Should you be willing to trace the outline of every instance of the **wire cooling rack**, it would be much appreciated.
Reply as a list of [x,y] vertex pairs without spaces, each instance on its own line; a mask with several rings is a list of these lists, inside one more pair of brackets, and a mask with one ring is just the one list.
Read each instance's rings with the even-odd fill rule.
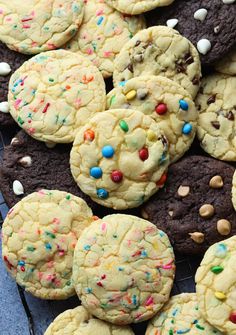
[[[46,301],[35,298],[28,294],[11,279],[7,273],[2,263],[1,262],[0,273],[0,293],[1,297],[0,308],[0,325],[0,335],[42,335],[48,326],[54,319],[59,314],[65,310],[73,308],[79,304],[78,298],[74,297],[65,301]],[[195,257],[176,255],[176,264],[177,268],[175,280],[172,293],[177,294],[183,292],[194,292],[195,290],[194,276],[197,268],[200,262],[200,258]],[[10,143],[11,139],[15,134],[8,131],[2,131],[0,134],[0,159],[2,159],[2,155],[4,150],[4,146]],[[0,194],[0,223],[1,225],[8,211],[8,207],[5,203],[1,193]],[[133,325],[133,328],[136,335],[145,335],[146,323]]]

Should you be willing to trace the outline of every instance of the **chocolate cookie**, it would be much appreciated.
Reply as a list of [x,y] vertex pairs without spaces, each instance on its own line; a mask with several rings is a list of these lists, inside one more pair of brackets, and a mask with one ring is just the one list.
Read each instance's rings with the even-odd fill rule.
[[208,65],[218,60],[230,50],[234,45],[236,41],[236,1],[216,0],[175,0],[173,4],[164,8],[159,8],[147,14],[147,22],[149,26],[156,25],[167,25],[177,30],[191,41],[198,49],[201,55],[202,64]]
[[[24,55],[9,49],[6,45],[0,42],[0,62],[3,62],[9,64],[11,71],[10,73],[6,75],[1,75],[0,73],[0,103],[5,102],[7,101],[8,89],[9,80],[12,73],[17,69],[28,59],[29,59],[29,56]],[[13,119],[10,114],[11,113],[5,113],[1,111],[0,112],[0,128],[5,127],[17,125]]]
[[88,205],[93,210],[94,214],[102,216],[104,213],[103,208],[95,203],[78,188],[71,175],[69,164],[69,159],[71,147],[70,145],[58,145],[53,148],[48,148],[45,144],[35,140],[28,136],[24,131],[20,131],[12,141],[10,145],[5,148],[3,157],[3,161],[0,170],[0,187],[4,197],[10,208],[25,196],[42,188],[59,190],[71,193],[84,199]]
[[189,156],[174,164],[169,168],[167,180],[165,187],[161,190],[144,205],[142,209],[142,216],[152,222],[159,228],[163,230],[168,234],[173,246],[177,251],[187,254],[189,253],[194,254],[204,253],[208,247],[214,243],[222,240],[236,234],[236,214],[233,208],[231,199],[232,179],[235,169],[231,166],[223,162],[208,157],[198,156]]

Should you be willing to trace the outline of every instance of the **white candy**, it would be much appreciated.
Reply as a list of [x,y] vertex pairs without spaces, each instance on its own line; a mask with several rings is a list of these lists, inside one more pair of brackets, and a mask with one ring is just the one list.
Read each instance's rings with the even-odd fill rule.
[[231,4],[235,2],[235,0],[222,0],[223,2],[223,3],[227,4]]
[[26,156],[22,157],[18,162],[23,166],[26,167],[30,167],[32,164],[32,160],[30,156]]
[[0,104],[0,112],[7,113],[9,113],[10,107],[9,108],[9,103],[6,101],[2,102]]
[[11,68],[9,64],[5,62],[0,62],[0,75],[4,76],[8,75],[11,71]]
[[167,19],[166,25],[171,28],[174,28],[178,23],[178,19],[169,19],[168,21]]
[[197,44],[197,48],[199,52],[200,53],[204,55],[206,55],[209,51],[211,48],[211,42],[207,39],[203,39],[199,40]]
[[194,19],[198,20],[202,22],[204,21],[207,15],[208,11],[206,9],[202,8],[198,10],[194,13]]
[[14,180],[13,185],[13,190],[14,194],[19,195],[20,195],[24,194],[24,190],[23,186],[20,181],[16,180]]
[[19,144],[19,140],[15,137],[13,138],[12,139],[10,143],[10,145],[14,145],[13,146],[17,144]]

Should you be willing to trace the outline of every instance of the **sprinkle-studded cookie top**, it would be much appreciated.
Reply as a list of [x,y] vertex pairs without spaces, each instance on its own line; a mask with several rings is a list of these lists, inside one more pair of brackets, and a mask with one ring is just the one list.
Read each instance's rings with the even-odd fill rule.
[[65,43],[77,32],[78,28],[82,21],[84,4],[83,0],[25,0],[19,4],[19,0],[0,0],[0,37],[1,41],[7,44],[9,48],[22,53],[30,54],[34,54],[49,50],[56,49]]
[[159,76],[141,76],[127,81],[121,86],[114,88],[107,96],[107,108],[112,109],[118,108],[135,109],[139,110],[145,114],[151,116],[158,124],[165,134],[169,143],[170,147],[169,149],[171,162],[178,160],[189,148],[194,138],[197,124],[196,121],[198,114],[190,94],[175,82],[166,78]]
[[236,292],[236,281],[235,277],[236,265],[235,261],[236,251],[236,235],[224,241],[216,244],[215,244],[208,249],[196,274],[196,288],[199,304],[200,313],[204,316],[205,319],[215,327],[224,333],[232,335],[236,335],[236,302],[235,298]]
[[107,335],[134,335],[133,331],[128,327],[121,327],[114,325],[109,324],[93,317],[82,305],[73,309],[68,310],[59,315],[48,328],[44,335],[63,335],[67,334],[72,335],[81,335],[79,334],[88,335],[96,334]]
[[114,60],[116,56],[125,43],[130,39],[141,29],[145,28],[145,22],[143,17],[128,16],[122,14],[105,3],[105,0],[89,0],[85,2],[85,12],[82,26],[80,27],[79,31],[65,47],[67,49],[84,55],[93,62],[93,64],[99,68],[105,78],[112,75],[114,70]]
[[55,191],[41,190],[26,197],[15,205],[9,212],[3,224],[3,239],[2,254],[3,260],[8,270],[12,276],[25,290],[38,297],[45,299],[65,299],[74,294],[74,288],[71,281],[72,269],[72,260],[76,243],[83,229],[93,221],[92,212],[83,200],[68,193],[60,191]]
[[172,297],[162,310],[161,313],[156,316],[150,321],[145,335],[172,335],[177,334],[200,335],[221,335],[221,333],[206,322],[202,316],[200,315],[197,298],[196,294],[187,293],[183,293]]
[[170,5],[174,0],[129,0],[127,3],[127,0],[104,0],[111,6],[112,6],[118,10],[123,13],[134,15],[134,14],[138,14],[149,11],[157,7]]
[[236,77],[219,74],[214,74],[204,78],[202,82],[200,92],[197,97],[196,102],[196,106],[199,111],[198,126],[197,131],[199,140],[201,145],[205,151],[214,157],[223,160],[232,161],[236,161],[236,148],[235,135],[236,123],[235,119],[236,107],[236,97],[235,93],[236,89]]
[[146,200],[161,187],[163,186],[166,179],[166,170],[169,164],[168,143],[164,134],[152,118],[140,112],[132,110],[110,110],[96,115],[79,131],[73,144],[70,162],[72,174],[82,191],[87,194],[95,201],[105,206],[117,209],[123,209],[137,207]]
[[37,140],[63,143],[72,142],[78,127],[86,123],[87,119],[96,113],[104,110],[106,97],[105,94],[105,84],[102,76],[98,69],[88,60],[83,56],[63,50],[57,50],[55,51],[49,51],[35,56],[21,66],[12,76],[10,81],[8,99],[10,106],[10,111],[12,116],[25,131]]
[[134,322],[140,322],[153,316],[163,305],[168,300],[173,281],[175,269],[173,251],[166,234],[159,230],[149,222],[134,216],[115,214],[103,218],[94,222],[89,228],[84,230],[76,246],[73,267],[73,279],[76,291],[81,300],[84,307],[97,317],[115,324],[126,324]]
[[236,4],[235,0],[176,0],[169,6],[164,8],[160,8],[147,14],[147,23],[149,26],[162,25],[166,25],[175,29],[191,41],[198,50],[200,54],[202,64],[205,65],[213,64],[215,61],[219,60],[229,52],[236,43]]
[[188,40],[173,29],[163,26],[156,26],[138,32],[130,41],[125,44],[120,53],[116,58],[114,65],[114,86],[122,85],[122,83],[129,79],[143,75],[162,75],[177,82],[190,93],[192,97],[195,97],[199,89],[201,74],[201,66],[199,56],[197,51],[193,45]]

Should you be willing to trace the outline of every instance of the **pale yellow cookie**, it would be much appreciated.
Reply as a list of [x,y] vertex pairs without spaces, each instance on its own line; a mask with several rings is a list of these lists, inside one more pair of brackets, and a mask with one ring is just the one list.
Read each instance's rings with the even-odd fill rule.
[[178,83],[190,93],[194,99],[199,89],[201,74],[201,65],[198,52],[190,41],[181,35],[174,29],[164,26],[155,26],[140,31],[128,42],[122,47],[120,54],[116,57],[114,65],[114,74],[113,78],[114,86],[122,85],[126,80],[143,75],[160,75],[176,81]]
[[73,279],[76,291],[83,305],[91,313],[101,319],[116,324],[123,325],[131,323],[141,322],[150,318],[156,314],[168,300],[172,286],[175,271],[174,258],[174,254],[168,238],[166,234],[159,230],[151,223],[138,217],[121,214],[114,214],[105,217],[101,220],[97,220],[84,230],[77,243],[74,256],[73,269]]
[[231,237],[231,238],[215,244],[208,249],[197,271],[195,279],[196,281],[196,289],[198,300],[200,313],[211,325],[228,335],[236,335],[236,275],[235,277],[236,269],[236,236]]
[[73,144],[70,161],[71,171],[74,178],[81,190],[92,198],[92,200],[102,205],[116,209],[123,209],[137,207],[145,201],[163,185],[166,179],[166,171],[169,163],[168,142],[163,132],[152,118],[138,111],[132,110],[112,110],[97,114],[94,118],[90,119],[87,123],[78,133]]
[[73,309],[68,310],[59,315],[51,324],[43,335],[95,335],[93,334],[102,335],[135,335],[130,327],[124,327],[113,325],[98,319],[94,318],[82,305]]
[[225,74],[232,75],[236,75],[236,49],[234,49],[221,60],[217,63],[216,62],[215,69],[219,72]]
[[93,219],[91,210],[82,199],[65,192],[53,190],[54,191],[42,190],[30,195],[24,198],[15,205],[9,212],[3,224],[2,232],[3,236],[2,253],[3,260],[9,272],[19,285],[25,288],[25,290],[38,297],[44,299],[65,299],[75,294],[73,285],[71,281],[72,271],[72,261],[75,247],[78,238],[85,227],[89,226]]
[[219,74],[214,74],[208,76],[203,79],[200,92],[197,97],[196,102],[196,106],[199,111],[197,133],[201,146],[210,155],[221,160],[230,161],[236,161],[236,139],[235,135],[236,129],[236,122],[235,118],[236,114],[236,77]]
[[30,135],[38,140],[46,142],[65,143],[72,142],[79,127],[86,124],[87,120],[95,114],[104,110],[106,101],[105,83],[101,74],[97,68],[88,60],[83,56],[64,50],[56,50],[39,54],[24,63],[12,76],[10,80],[8,99],[10,107],[10,113],[20,126]]
[[98,67],[104,77],[109,77],[113,74],[114,68],[114,60],[116,56],[125,43],[130,39],[140,30],[145,28],[145,22],[143,17],[129,16],[125,16],[105,3],[105,0],[87,0],[85,3],[85,12],[83,22],[78,32],[68,43],[65,48],[72,51],[86,56],[86,58],[92,61],[94,65]]
[[122,86],[115,87],[107,96],[107,108],[110,109],[123,108],[130,109],[136,109],[153,118],[164,132],[169,142],[169,147],[170,159],[172,163],[180,158],[189,148],[195,136],[197,125],[198,112],[195,107],[195,105],[189,93],[175,82],[164,77],[158,76],[142,76],[128,80]]
[[111,6],[112,6],[118,10],[123,13],[134,15],[134,14],[138,14],[149,11],[157,7],[167,6],[171,4],[174,0],[123,0],[104,0]]
[[84,0],[25,0],[20,2],[19,0],[0,0],[0,40],[8,45],[9,48],[22,53],[30,54],[34,54],[49,50],[55,49],[61,46],[69,40],[78,30],[83,18],[84,8]]
[[173,335],[177,334],[200,335],[211,335],[215,334],[220,335],[222,334],[203,319],[205,318],[200,315],[198,304],[197,297],[195,293],[183,293],[172,297],[169,301],[157,315],[149,322],[147,330],[145,335]]
[[235,171],[233,176],[232,183],[232,203],[234,207],[234,208],[236,212],[236,171]]

